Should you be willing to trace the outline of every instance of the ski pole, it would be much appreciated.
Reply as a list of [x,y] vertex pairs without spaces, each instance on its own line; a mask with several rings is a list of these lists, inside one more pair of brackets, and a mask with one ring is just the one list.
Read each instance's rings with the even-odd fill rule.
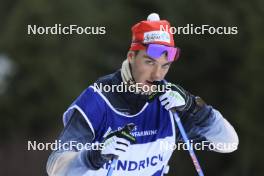
[[189,140],[184,128],[178,115],[176,111],[175,113],[175,110],[171,110],[172,114],[173,112],[174,118],[175,120],[182,136],[185,143],[187,143],[187,147],[188,147],[189,154],[192,160],[196,170],[199,176],[204,176],[204,174],[198,160],[192,147],[190,144]]
[[117,163],[118,159],[118,157],[114,157],[110,165],[110,168],[108,169],[107,176],[112,176],[113,171]]

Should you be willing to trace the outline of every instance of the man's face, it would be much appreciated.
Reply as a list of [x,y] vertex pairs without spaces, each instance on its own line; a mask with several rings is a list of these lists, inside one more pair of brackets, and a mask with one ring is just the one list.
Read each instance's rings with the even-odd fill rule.
[[128,54],[128,58],[132,68],[132,74],[136,82],[145,85],[151,86],[153,81],[158,81],[163,80],[167,73],[169,69],[172,62],[168,62],[166,54],[164,53],[160,58],[154,59],[151,58],[147,55],[145,50],[140,50],[136,56],[135,52],[131,52]]

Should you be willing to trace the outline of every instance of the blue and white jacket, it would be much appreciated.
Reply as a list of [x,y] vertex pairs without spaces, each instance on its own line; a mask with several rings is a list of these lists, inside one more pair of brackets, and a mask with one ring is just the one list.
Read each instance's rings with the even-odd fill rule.
[[[89,86],[72,104],[63,115],[64,129],[58,139],[63,143],[74,141],[84,144],[91,143],[98,143],[103,142],[105,136],[110,132],[121,128],[129,123],[134,123],[137,127],[130,133],[136,137],[137,143],[130,146],[127,152],[119,158],[112,176],[160,176],[168,171],[168,163],[174,151],[160,145],[173,145],[182,140],[181,136],[176,126],[172,113],[165,109],[157,98],[153,102],[149,103],[144,95],[135,94],[131,92],[105,92],[101,91],[94,86]],[[194,113],[191,111],[178,113],[181,119],[184,127],[190,139],[196,142],[207,141],[214,144],[232,144],[233,148],[214,149],[215,151],[224,153],[236,150],[238,143],[238,137],[233,127],[223,117],[220,112],[208,105],[204,105],[198,112]],[[83,149],[80,151],[76,148],[71,150],[66,150],[60,149],[53,151],[49,158],[47,165],[47,172],[51,175],[72,175],[77,176],[81,175],[98,176],[106,176],[110,163],[103,160],[100,156],[100,152],[92,150]],[[106,85],[116,85],[120,84],[122,80],[120,71],[99,79],[96,83]]]

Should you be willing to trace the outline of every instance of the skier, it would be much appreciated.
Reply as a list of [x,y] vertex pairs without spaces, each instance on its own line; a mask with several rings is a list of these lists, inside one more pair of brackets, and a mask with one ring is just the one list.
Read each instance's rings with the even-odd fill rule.
[[[132,27],[132,44],[127,54],[127,58],[123,63],[121,69],[112,74],[100,78],[92,85],[87,88],[70,106],[63,115],[64,129],[59,137],[59,141],[63,144],[70,144],[73,142],[77,142],[81,144],[93,144],[100,147],[98,149],[88,148],[79,149],[76,146],[68,150],[64,148],[60,147],[50,155],[47,164],[47,173],[50,175],[68,175],[72,176],[87,175],[106,176],[113,158],[118,159],[112,175],[141,176],[159,176],[168,173],[168,162],[172,155],[173,150],[165,149],[161,147],[161,143],[172,145],[183,140],[175,123],[171,110],[175,109],[179,116],[190,140],[194,141],[194,143],[205,141],[215,146],[232,144],[232,147],[217,147],[211,150],[218,152],[226,153],[236,151],[238,144],[238,137],[234,129],[231,125],[221,114],[218,110],[207,104],[199,97],[191,94],[178,85],[170,83],[164,79],[173,61],[177,60],[179,56],[179,50],[174,43],[173,34],[168,30],[162,30],[170,27],[170,22],[160,19],[158,14],[153,13],[148,16],[147,20],[141,21]],[[98,85],[105,86],[122,85],[129,90],[121,92],[115,90],[109,91],[99,89]],[[170,89],[160,92],[155,92],[158,85],[170,85]],[[127,124],[133,124],[133,128],[125,133],[122,131]]]

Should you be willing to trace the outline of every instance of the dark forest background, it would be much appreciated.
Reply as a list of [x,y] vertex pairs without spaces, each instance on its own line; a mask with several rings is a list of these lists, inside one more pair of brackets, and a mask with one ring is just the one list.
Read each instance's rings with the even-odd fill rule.
[[[85,88],[99,77],[119,69],[129,47],[131,40],[130,28],[137,22],[145,19],[149,13],[156,12],[160,14],[161,18],[169,20],[172,26],[185,26],[189,24],[199,25],[206,24],[213,26],[238,26],[238,35],[175,35],[175,42],[182,51],[181,57],[173,66],[168,74],[167,79],[173,82],[178,83],[194,94],[201,96],[210,104],[218,108],[222,113],[233,125],[238,133],[240,141],[239,148],[236,152],[229,154],[223,154],[211,152],[197,152],[200,161],[206,175],[223,176],[241,176],[264,175],[263,166],[263,121],[262,109],[264,84],[264,41],[263,33],[264,1],[260,0],[221,0],[216,1],[202,0],[184,0],[150,1],[138,0],[130,1],[118,0],[114,1],[108,0],[89,1],[79,0],[74,1],[28,0],[20,1],[14,0],[0,1],[0,175],[45,175],[45,169],[47,158],[51,151],[27,151],[27,140],[35,140],[39,142],[53,142],[63,128],[62,121],[62,114],[71,103]],[[54,24],[88,26],[106,26],[106,35],[27,35],[27,28],[28,24],[44,26],[54,26]],[[191,160],[186,151],[176,151],[170,163],[170,175],[196,175]]]

